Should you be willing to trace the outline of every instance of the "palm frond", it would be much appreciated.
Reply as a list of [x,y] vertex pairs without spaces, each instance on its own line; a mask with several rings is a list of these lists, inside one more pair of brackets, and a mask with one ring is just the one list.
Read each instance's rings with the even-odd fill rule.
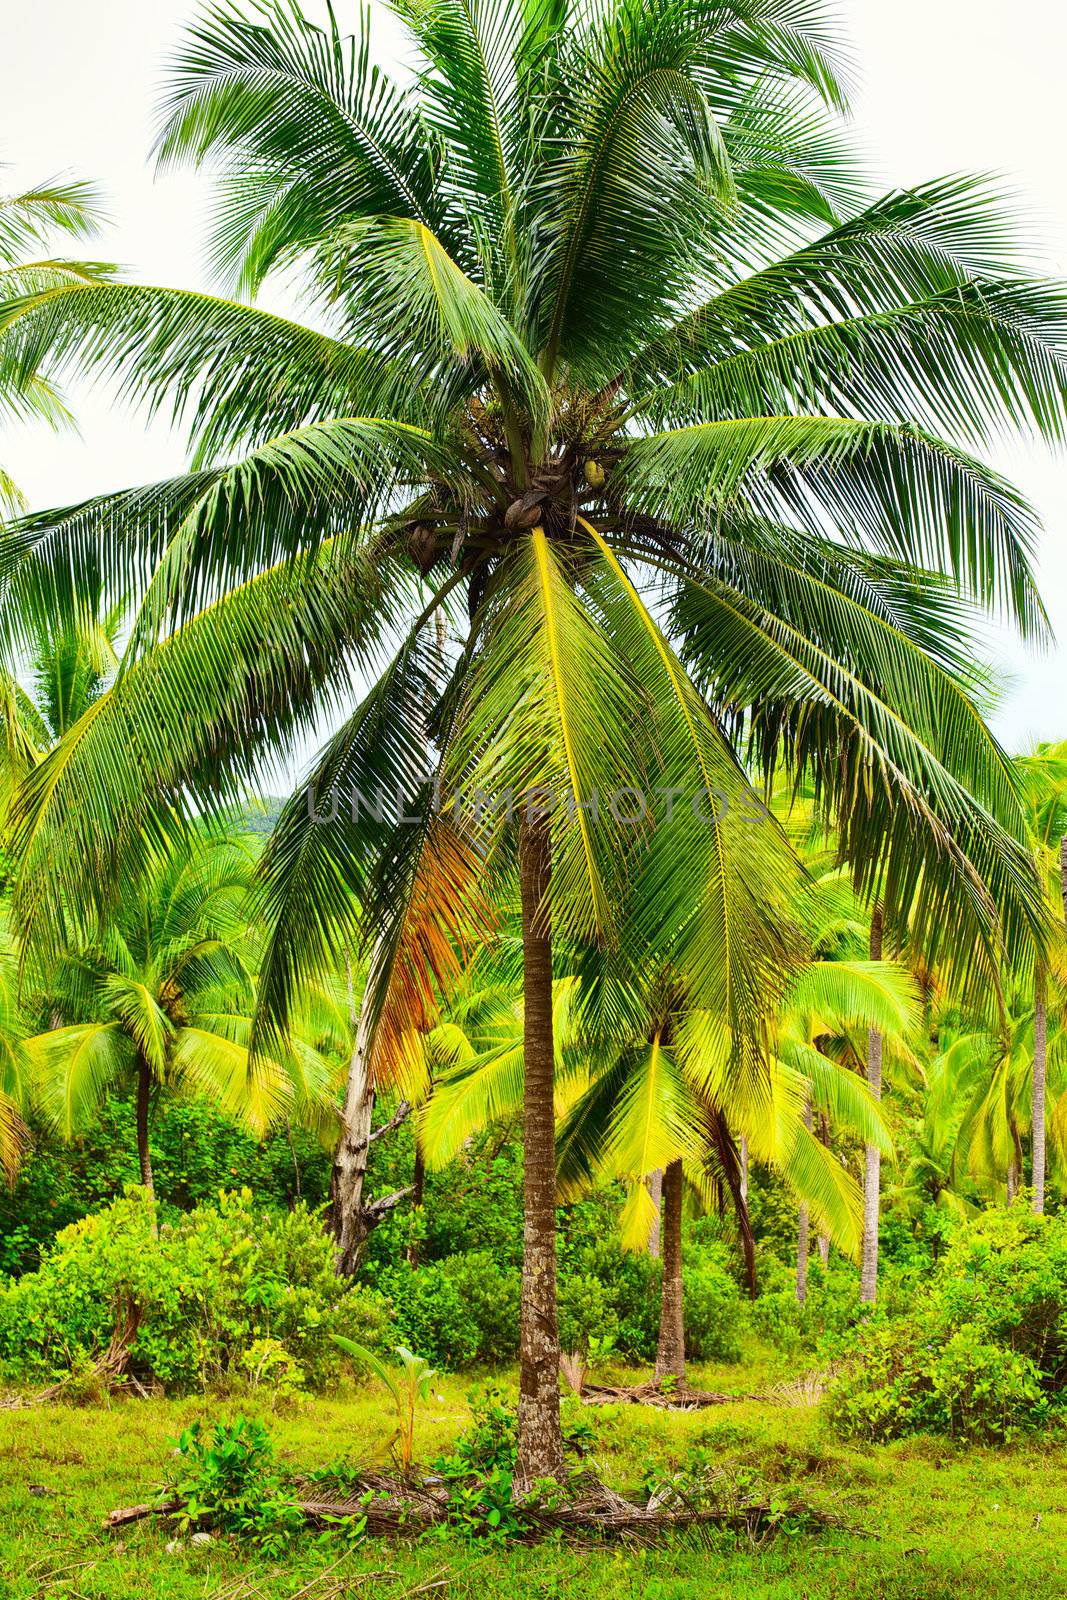
[[367,13],[359,11],[357,33],[343,37],[332,14],[325,31],[310,23],[294,0],[267,0],[255,7],[258,18],[223,0],[190,29],[171,62],[170,89],[162,102],[157,147],[161,163],[211,161],[229,174],[215,228],[213,261],[246,292],[253,293],[272,269],[292,259],[293,253],[332,233],[340,222],[359,216],[396,216],[433,222],[437,213],[434,153],[410,95],[398,89],[371,59]]
[[800,527],[820,538],[832,529],[858,545],[946,571],[982,605],[999,604],[1025,632],[1041,634],[1046,624],[1031,567],[1038,526],[1032,507],[1003,478],[964,451],[913,426],[825,416],[764,415],[716,420],[636,440],[628,449],[621,473],[637,507],[665,522],[711,527],[720,516],[739,511]]
[[44,1119],[67,1140],[86,1128],[108,1090],[132,1072],[136,1058],[136,1046],[118,1022],[96,1022],[59,1028],[26,1039],[24,1047],[30,1063],[31,1097]]

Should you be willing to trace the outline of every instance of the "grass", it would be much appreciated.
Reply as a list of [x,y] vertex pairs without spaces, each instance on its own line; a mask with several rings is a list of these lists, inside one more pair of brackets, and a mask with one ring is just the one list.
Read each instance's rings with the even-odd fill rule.
[[[710,1544],[681,1541],[643,1552],[611,1547],[591,1552],[554,1544],[502,1549],[436,1537],[409,1544],[368,1543],[346,1552],[332,1535],[300,1537],[278,1563],[220,1542],[167,1552],[174,1531],[154,1519],[111,1536],[100,1527],[107,1510],[142,1500],[169,1475],[174,1438],[187,1423],[255,1408],[217,1400],[149,1400],[86,1409],[58,1406],[0,1413],[0,1596],[7,1600],[68,1596],[73,1600],[325,1600],[346,1577],[346,1594],[396,1600],[421,1594],[446,1600],[549,1600],[677,1600],[726,1596],[747,1600],[811,1600],[842,1595],[864,1600],[988,1600],[1062,1594],[1062,1552],[1067,1546],[1067,1448],[1058,1442],[1032,1441],[1000,1452],[958,1447],[943,1440],[919,1439],[883,1447],[847,1446],[829,1436],[811,1405],[770,1406],[750,1399],[704,1413],[670,1414],[627,1406],[588,1410],[598,1432],[597,1465],[605,1479],[621,1489],[637,1484],[649,1468],[671,1469],[697,1444],[729,1470],[757,1472],[779,1496],[791,1493],[846,1520],[848,1529],[782,1532],[760,1549],[735,1536],[717,1535]],[[340,1458],[363,1459],[381,1447],[390,1430],[381,1390],[371,1387],[266,1417],[285,1467],[309,1469]],[[466,1383],[452,1377],[420,1417],[416,1447],[423,1458],[432,1458],[464,1426]],[[713,1388],[739,1388],[737,1368],[694,1370],[693,1381]]]

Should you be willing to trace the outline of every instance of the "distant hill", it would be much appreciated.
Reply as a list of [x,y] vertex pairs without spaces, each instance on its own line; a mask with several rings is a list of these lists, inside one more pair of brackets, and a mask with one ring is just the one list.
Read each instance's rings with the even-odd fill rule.
[[234,810],[233,817],[235,827],[239,832],[266,837],[271,833],[287,798],[269,795],[252,799],[246,806]]

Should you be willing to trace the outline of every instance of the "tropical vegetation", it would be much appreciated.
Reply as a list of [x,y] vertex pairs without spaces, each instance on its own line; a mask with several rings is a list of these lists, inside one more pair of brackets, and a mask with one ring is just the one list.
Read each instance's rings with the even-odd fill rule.
[[[88,233],[96,201],[84,184],[50,185],[0,205],[0,399],[7,414],[65,419],[59,384],[88,376],[188,428],[186,471],[67,507],[29,510],[1,477],[0,1156],[9,1179],[0,1284],[0,1369],[23,1403],[225,1393],[309,1408],[368,1373],[395,1401],[392,1496],[430,1496],[450,1536],[517,1538],[579,1491],[572,1458],[594,1447],[582,1401],[673,1407],[719,1402],[692,1381],[715,1362],[814,1400],[833,1436],[878,1444],[920,1432],[989,1447],[1062,1429],[1067,1082],[1067,743],[1008,755],[986,722],[996,694],[978,630],[994,614],[1037,643],[1050,631],[1033,572],[1041,527],[1027,500],[988,462],[1007,433],[1061,443],[1067,428],[1067,287],[1032,270],[1020,222],[989,180],[955,175],[882,196],[871,189],[847,127],[849,68],[822,0],[391,0],[417,68],[385,70],[370,10],[309,19],[294,0],[222,0],[191,19],[167,71],[155,157],[207,169],[216,201],[209,260],[219,293],[144,285],[103,266],[40,255],[54,233]],[[258,1421],[184,1431],[171,1513],[279,1556],[300,1536],[304,1515]],[[419,1479],[418,1419],[452,1371],[517,1364],[517,1403],[497,1387],[476,1403],[470,1431]],[[644,1484],[646,1507],[782,1520],[692,1460],[674,1481]],[[349,1492],[346,1538],[368,1534],[375,1487],[358,1517]],[[280,769],[296,784],[283,804],[257,798]],[[264,309],[283,285],[298,314]],[[367,1482],[350,1462],[332,1487]]]

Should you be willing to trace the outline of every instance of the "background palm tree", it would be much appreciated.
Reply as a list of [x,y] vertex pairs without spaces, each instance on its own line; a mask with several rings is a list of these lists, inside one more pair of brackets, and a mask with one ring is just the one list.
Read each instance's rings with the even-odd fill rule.
[[21,1002],[17,959],[10,950],[0,955],[0,1168],[9,1184],[13,1185],[20,1165],[29,1143],[29,1132],[22,1113],[27,1099],[28,1062],[23,1044],[26,1032]]
[[130,892],[106,929],[72,942],[48,977],[45,1003],[53,1024],[26,1039],[23,1048],[31,1064],[30,1096],[49,1125],[69,1140],[90,1125],[108,1091],[130,1085],[135,1091],[137,1148],[142,1184],[154,1194],[149,1138],[153,1097],[161,1093],[198,1093],[260,1135],[265,1132],[277,1098],[320,1118],[332,1108],[328,1063],[309,1045],[294,1041],[273,1069],[275,1095],[257,1094],[257,1081],[248,1071],[248,1039],[254,994],[249,933],[242,914],[252,867],[251,857],[240,843],[193,837],[158,860],[139,893]]
[[[221,177],[215,263],[249,292],[276,269],[303,273],[317,325],[299,325],[234,302],[160,288],[79,285],[27,296],[0,312],[0,375],[56,359],[121,373],[127,394],[182,407],[193,420],[194,470],[172,480],[24,521],[0,542],[0,618],[14,640],[35,608],[64,605],[89,571],[139,607],[118,684],[25,783],[18,803],[19,925],[42,949],[58,940],[56,886],[88,875],[101,904],[136,873],[167,809],[211,800],[350,692],[347,661],[380,672],[285,814],[262,866],[271,924],[255,1049],[268,1053],[302,980],[375,937],[361,1049],[372,1081],[378,1018],[399,990],[419,1002],[410,907],[434,907],[432,960],[455,964],[484,875],[519,867],[524,928],[527,1212],[518,1483],[562,1469],[554,1303],[552,939],[618,941],[624,888],[639,861],[646,893],[625,938],[665,948],[741,1054],[759,1052],[758,1019],[788,973],[787,842],[747,801],[742,746],[769,773],[786,760],[811,781],[864,895],[911,907],[914,933],[959,976],[987,979],[1000,951],[1043,939],[1043,913],[1013,773],[969,700],[968,602],[999,603],[1030,634],[1045,628],[1029,565],[1037,520],[1022,498],[966,447],[1006,422],[1060,437],[1065,424],[1064,293],[1017,268],[1014,230],[984,184],[957,178],[866,202],[829,116],[845,101],[831,23],[816,2],[621,3],[592,12],[500,1],[401,7],[422,70],[407,90],[373,67],[365,19],[350,40],[278,0],[249,18],[225,5],[198,22],[175,59],[159,145],[162,160],[210,161]],[[592,800],[631,788],[727,796],[718,822],[676,805],[670,826],[632,825]],[[416,823],[351,805],[375,784],[404,799]],[[469,843],[448,849],[433,801],[436,774]],[[518,813],[463,804],[475,791],[519,797]],[[679,924],[677,887],[697,882],[696,908]]]

